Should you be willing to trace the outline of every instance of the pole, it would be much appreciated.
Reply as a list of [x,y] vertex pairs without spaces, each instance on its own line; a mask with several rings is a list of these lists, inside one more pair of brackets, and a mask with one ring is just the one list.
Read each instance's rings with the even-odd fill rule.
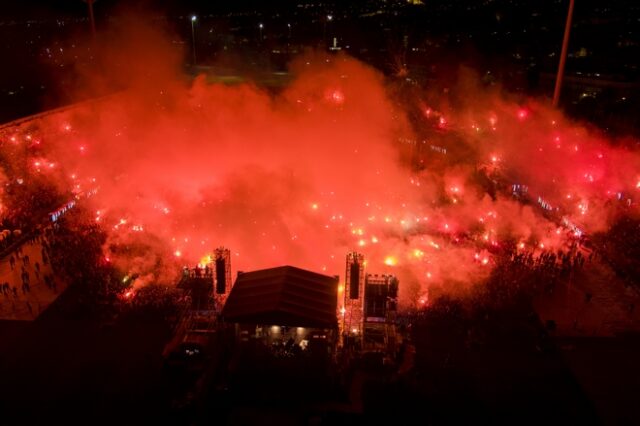
[[196,20],[196,16],[192,16],[191,19],[192,39],[192,48],[193,64],[195,67],[197,63],[196,58],[196,53],[195,36],[195,32],[194,25]]
[[88,5],[90,21],[91,25],[92,36],[95,40],[96,35],[96,31],[94,15],[93,6],[94,0],[88,0]]
[[569,8],[567,16],[565,29],[559,65],[553,98],[553,107],[558,107],[564,71],[565,66],[568,47],[570,31],[575,0],[570,0]]
[[94,40],[96,36],[95,18],[94,20],[93,3],[97,0],[83,0],[88,6],[89,19],[91,28],[91,33]]
[[[327,27],[330,26],[331,21],[333,20],[333,16],[331,15],[327,15],[324,20],[323,27],[323,31],[322,44],[323,42],[325,49],[328,45],[327,40]],[[331,28],[329,28],[329,32],[331,32]]]

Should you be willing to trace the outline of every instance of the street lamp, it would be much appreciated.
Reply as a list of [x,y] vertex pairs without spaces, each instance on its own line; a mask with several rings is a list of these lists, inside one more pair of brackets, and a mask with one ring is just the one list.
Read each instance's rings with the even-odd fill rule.
[[88,4],[89,21],[90,21],[92,37],[95,39],[96,34],[95,21],[94,17],[93,4],[96,0],[83,0],[84,2]]
[[195,30],[194,26],[197,19],[196,15],[192,15],[191,18],[192,39],[192,46],[193,64],[195,67],[196,63],[196,56],[195,35]]
[[262,42],[262,31],[264,27],[265,26],[261,23],[260,22],[258,26],[259,28],[259,41]]
[[552,103],[553,107],[558,107],[559,103],[561,89],[565,66],[568,47],[569,41],[569,37],[571,26],[573,12],[574,6],[574,0],[570,0],[568,12],[566,20],[565,30],[563,40],[560,58],[556,81]]
[[322,42],[325,43],[326,43],[327,24],[328,23],[329,23],[333,20],[333,16],[330,14],[328,15],[327,15],[323,25],[323,38]]

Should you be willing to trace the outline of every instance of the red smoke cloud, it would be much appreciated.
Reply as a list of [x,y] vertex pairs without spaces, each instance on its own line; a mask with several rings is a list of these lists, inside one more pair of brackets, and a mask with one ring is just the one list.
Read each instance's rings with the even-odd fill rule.
[[[413,89],[406,98],[389,88],[380,73],[348,56],[305,55],[290,65],[294,81],[276,96],[251,83],[228,85],[209,83],[205,74],[187,82],[179,73],[179,56],[163,35],[136,23],[137,31],[120,34],[102,56],[103,74],[88,73],[87,87],[122,86],[123,92],[40,120],[36,130],[21,127],[20,139],[28,133],[43,140],[38,161],[56,163],[55,170],[30,168],[30,173],[46,174],[63,188],[98,192],[84,202],[110,236],[104,254],[124,270],[141,275],[139,282],[174,279],[178,265],[195,263],[221,245],[231,248],[233,269],[244,270],[288,264],[342,276],[346,252],[356,250],[366,254],[368,272],[399,274],[402,298],[406,301],[433,285],[451,288],[479,281],[491,271],[494,249],[510,240],[527,249],[558,248],[571,239],[576,227],[587,233],[605,228],[617,203],[636,196],[639,176],[639,156],[574,123],[540,102],[531,101],[524,106],[499,93],[476,86],[472,79],[464,78],[459,88],[444,99]],[[533,203],[525,205],[509,196],[510,188],[490,195],[478,171],[526,186]],[[419,126],[408,117],[422,109]]]

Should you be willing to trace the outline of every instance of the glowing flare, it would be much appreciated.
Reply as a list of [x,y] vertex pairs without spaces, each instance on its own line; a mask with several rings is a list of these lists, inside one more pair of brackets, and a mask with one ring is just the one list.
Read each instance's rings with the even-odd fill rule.
[[388,266],[395,266],[397,263],[397,261],[395,257],[391,256],[387,256],[384,260],[384,264]]
[[344,93],[342,91],[338,90],[333,90],[330,94],[330,100],[337,105],[340,105],[344,103],[345,99]]
[[522,120],[521,121],[527,118],[529,113],[527,109],[523,108],[522,108],[518,110],[517,115],[518,119]]

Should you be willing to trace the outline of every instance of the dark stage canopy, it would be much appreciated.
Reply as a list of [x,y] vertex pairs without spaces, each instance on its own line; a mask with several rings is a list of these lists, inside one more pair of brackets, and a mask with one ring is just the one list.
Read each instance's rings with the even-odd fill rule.
[[336,314],[338,278],[320,274],[290,266],[279,267],[249,272],[239,274],[223,309],[222,316],[227,322],[271,325],[332,328],[337,326]]

